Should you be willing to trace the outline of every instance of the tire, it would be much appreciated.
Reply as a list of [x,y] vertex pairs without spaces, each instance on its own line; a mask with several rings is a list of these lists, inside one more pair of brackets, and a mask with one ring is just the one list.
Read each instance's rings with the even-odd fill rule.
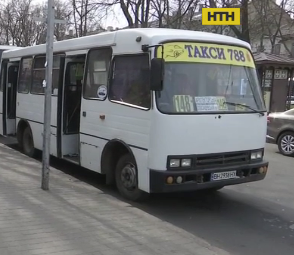
[[132,201],[136,201],[136,202],[145,200],[148,196],[148,194],[138,189],[138,185],[137,168],[135,161],[131,155],[129,154],[124,154],[119,160],[116,167],[115,172],[115,176],[116,186],[121,195],[125,198]]
[[289,132],[282,133],[279,137],[278,142],[278,148],[281,154],[285,155],[286,156],[294,156],[294,132],[289,131]]
[[197,191],[203,194],[211,194],[215,193],[224,188],[224,186],[218,186],[220,187],[216,187],[205,189],[204,189]]
[[23,133],[21,133],[21,130],[18,130],[17,133],[17,141],[19,149],[20,149],[22,150],[23,148],[22,149],[23,145],[22,143]]
[[216,192],[224,188],[224,186],[219,186],[221,187],[216,187],[210,188],[205,191],[209,192]]
[[36,150],[34,146],[34,143],[32,133],[30,127],[26,127],[23,133],[22,140],[22,147],[24,154],[30,157],[34,157],[36,154]]

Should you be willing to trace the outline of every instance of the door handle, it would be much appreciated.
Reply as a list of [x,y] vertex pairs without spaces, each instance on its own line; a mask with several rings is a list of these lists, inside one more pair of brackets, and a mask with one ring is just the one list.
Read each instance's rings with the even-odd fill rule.
[[86,112],[84,110],[82,114],[84,118],[85,116],[86,118]]

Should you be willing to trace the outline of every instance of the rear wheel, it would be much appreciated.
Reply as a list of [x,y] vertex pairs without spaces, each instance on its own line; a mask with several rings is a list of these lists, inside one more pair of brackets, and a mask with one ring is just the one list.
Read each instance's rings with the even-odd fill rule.
[[122,196],[129,200],[134,201],[141,201],[147,198],[148,194],[138,189],[138,184],[137,169],[135,161],[131,155],[129,154],[124,154],[119,160],[116,167],[115,174],[116,186]]
[[294,132],[286,132],[281,135],[280,136],[278,140],[278,146],[280,153],[286,156],[294,156]]
[[30,157],[34,157],[36,152],[34,145],[33,137],[31,131],[30,127],[26,127],[23,133],[22,142],[22,146],[24,154],[25,154]]

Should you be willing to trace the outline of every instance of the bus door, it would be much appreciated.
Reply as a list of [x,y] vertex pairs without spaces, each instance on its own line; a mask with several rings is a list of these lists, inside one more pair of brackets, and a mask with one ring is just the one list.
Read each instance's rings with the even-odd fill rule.
[[4,105],[6,104],[6,99],[4,91],[3,91],[6,84],[7,70],[7,65],[8,63],[6,61],[1,63],[1,75],[0,92],[0,112],[1,116],[0,121],[0,134],[3,135],[4,135],[4,121],[5,117],[3,113],[3,109],[5,109]]
[[64,84],[63,93],[61,121],[62,128],[61,132],[60,153],[60,157],[73,162],[79,164],[79,138],[80,118],[81,104],[82,88],[83,72],[84,74],[85,57],[84,57],[68,61],[67,60],[66,66]]
[[3,86],[3,111],[2,109],[3,114],[2,118],[3,122],[3,130],[2,128],[3,133],[0,133],[6,136],[7,135],[15,135],[16,131],[16,101],[17,91],[18,77],[19,63],[17,62],[10,62],[3,65],[2,68],[3,72],[6,68],[6,75]]

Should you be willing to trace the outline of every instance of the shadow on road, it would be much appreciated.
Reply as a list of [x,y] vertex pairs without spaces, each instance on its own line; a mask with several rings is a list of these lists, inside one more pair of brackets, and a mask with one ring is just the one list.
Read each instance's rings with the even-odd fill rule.
[[[277,208],[278,205],[272,202],[263,200],[257,196],[247,194],[239,192],[233,188],[226,188],[221,191],[214,193],[207,193],[203,192],[193,193],[186,193],[162,195],[152,195],[150,199],[143,204],[133,203],[129,204],[146,212],[162,220],[170,223],[195,235],[204,239],[212,244],[229,252],[233,255],[246,255],[250,254],[259,255],[274,255],[278,254],[289,255],[293,255],[294,245],[294,231],[289,228],[289,222],[282,218],[273,208]],[[116,190],[105,185],[103,176],[70,163],[54,158],[52,158],[51,165],[55,168],[103,191],[121,200]],[[9,147],[18,150],[18,147],[14,144],[8,144]]]

